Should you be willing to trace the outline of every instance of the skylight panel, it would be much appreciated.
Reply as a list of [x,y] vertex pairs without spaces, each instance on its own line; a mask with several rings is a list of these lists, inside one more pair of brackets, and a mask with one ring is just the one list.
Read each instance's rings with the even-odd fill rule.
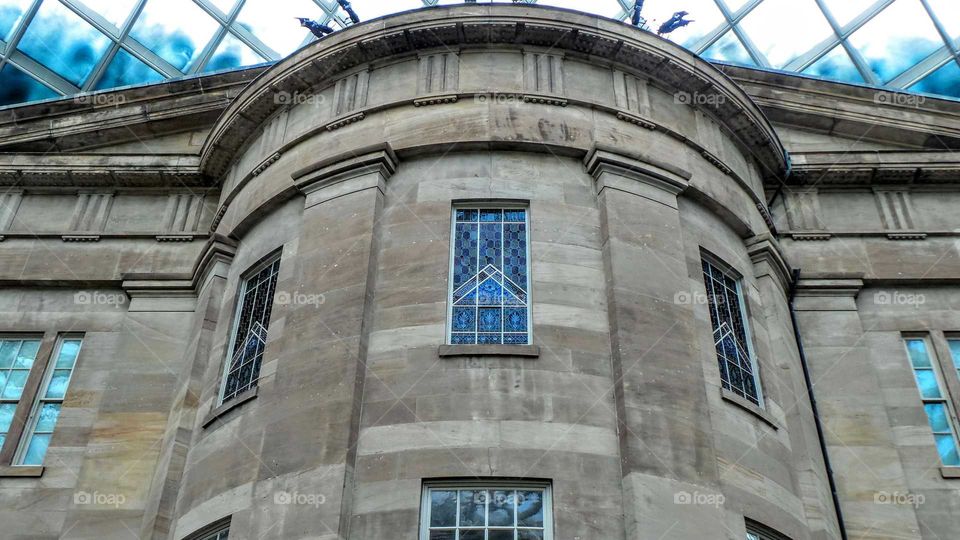
[[862,75],[853,62],[842,45],[839,45],[804,70],[802,73],[819,77],[841,81],[861,84],[865,83]]
[[[310,33],[305,29],[300,27],[296,17],[302,17],[313,19],[322,22],[325,17],[324,11],[316,4],[309,0],[287,0],[280,2],[273,0],[247,0],[238,17],[238,22],[249,30],[271,48],[281,55],[286,56],[299,48]],[[355,7],[360,10],[361,5],[357,3]]]
[[183,70],[198,56],[220,26],[214,19],[193,2],[189,0],[148,0],[130,34],[138,41],[153,52],[177,68]]
[[910,91],[951,96],[956,98],[960,98],[960,67],[955,60],[951,59],[949,62],[909,88]]
[[48,0],[43,3],[26,30],[18,45],[19,50],[77,86],[81,86],[108,48],[111,42],[109,38],[97,30],[60,2]]
[[0,39],[8,40],[12,32],[24,15],[26,11],[32,2],[29,0],[4,0],[0,5]]
[[853,21],[856,18],[877,2],[877,0],[822,0],[836,21],[838,25],[842,27]]
[[0,72],[0,106],[8,105],[57,97],[59,94],[28,75],[8,62]]
[[849,37],[849,42],[857,48],[881,81],[887,82],[945,45],[926,11],[918,0],[897,0]]
[[[807,52],[815,45],[834,35],[831,27],[821,11],[813,0],[765,0],[739,23],[741,27],[774,68],[783,68],[792,60]],[[783,24],[786,19],[790,20],[788,24]]]
[[265,62],[265,60],[249,47],[233,35],[228,33],[221,42],[213,56],[206,66],[205,71],[216,71],[253,65]]
[[[85,5],[118,28],[122,26],[129,16],[136,3],[136,0],[82,0],[83,5]],[[78,5],[81,1],[74,0]]]
[[957,0],[927,0],[937,18],[942,24],[950,37],[955,39],[960,37],[960,2]]
[[689,12],[688,19],[694,20],[691,24],[680,28],[669,34],[669,39],[690,49],[707,34],[714,30],[720,25],[725,23],[725,19],[716,4],[714,0],[686,0],[679,2],[672,0],[647,0],[644,5],[643,15],[646,19],[650,31],[656,32],[660,25],[671,18],[674,13],[681,10]]
[[703,56],[708,59],[751,66],[755,64],[744,46],[737,37],[734,31],[730,30],[703,53]]
[[94,89],[99,90],[131,85],[158,82],[164,79],[163,75],[148,66],[125,50],[119,49]]

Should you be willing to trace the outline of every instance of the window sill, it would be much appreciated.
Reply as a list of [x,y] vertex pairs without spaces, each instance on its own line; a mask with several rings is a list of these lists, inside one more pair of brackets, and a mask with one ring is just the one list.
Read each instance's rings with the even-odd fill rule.
[[522,357],[537,358],[540,354],[540,350],[539,346],[533,345],[440,345],[438,352],[440,357],[473,357],[488,356],[511,357]]
[[249,401],[257,397],[258,391],[258,385],[239,394],[229,401],[213,409],[205,418],[202,425],[202,429],[207,429],[209,426],[232,410]]
[[44,466],[0,466],[0,478],[8,478],[21,477],[25,478],[34,477],[34,478],[43,476]]
[[960,467],[954,466],[944,466],[940,467],[941,478],[948,479],[960,479]]
[[779,423],[765,410],[746,399],[733,392],[721,387],[721,395],[723,399],[743,409],[752,414],[777,431],[780,427]]

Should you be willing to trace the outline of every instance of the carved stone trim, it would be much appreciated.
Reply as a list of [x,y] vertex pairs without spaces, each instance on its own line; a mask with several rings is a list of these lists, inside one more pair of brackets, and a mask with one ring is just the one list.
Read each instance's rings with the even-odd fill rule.
[[791,239],[798,241],[826,241],[832,239],[832,234],[823,232],[825,233],[791,233]]
[[190,242],[194,239],[194,235],[157,235],[155,239],[159,242]]
[[373,171],[379,172],[385,181],[395,172],[398,165],[398,159],[389,144],[378,144],[355,152],[351,152],[320,161],[295,172],[291,175],[296,186],[301,192],[308,194],[344,178],[350,174],[363,174]]
[[413,105],[417,107],[457,102],[459,98],[457,94],[449,94],[447,95],[439,95],[422,98],[418,98],[413,101]]
[[275,152],[264,160],[252,170],[252,176],[258,176],[270,166],[274,163],[280,159],[281,153],[279,152]]
[[702,156],[709,162],[725,174],[730,174],[732,171],[722,160],[710,152],[705,150],[702,152]]
[[927,234],[922,232],[891,232],[886,235],[888,239],[893,240],[923,240],[927,238]]
[[72,235],[62,235],[61,237],[63,241],[68,242],[96,242],[100,240],[101,236],[98,234],[74,234]]
[[529,103],[535,103],[552,105],[566,107],[568,103],[566,99],[558,97],[552,96],[528,94],[525,94],[521,96],[523,101]]
[[355,114],[335,120],[327,124],[325,127],[328,131],[333,131],[340,128],[353,123],[358,122],[364,119],[366,115],[362,112],[360,112]]
[[654,123],[636,115],[620,111],[616,114],[618,119],[631,123],[650,130],[655,130],[658,126]]

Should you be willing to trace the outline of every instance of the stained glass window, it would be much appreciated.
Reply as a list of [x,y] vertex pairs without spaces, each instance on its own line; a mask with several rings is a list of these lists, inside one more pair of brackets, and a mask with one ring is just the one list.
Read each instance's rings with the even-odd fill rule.
[[425,492],[422,510],[421,540],[548,540],[552,539],[550,490],[547,486],[535,485],[470,486],[471,485],[431,485]]
[[450,309],[450,344],[530,344],[529,270],[528,211],[523,208],[476,208],[458,207],[454,212]]
[[742,300],[740,281],[714,264],[704,259],[702,263],[703,274],[722,384],[724,389],[729,390],[761,407],[761,392],[750,344],[747,318]]
[[[28,428],[20,449],[16,463],[20,465],[42,465],[71,379],[82,342],[81,338],[63,337],[58,341],[52,365],[48,366],[43,385],[38,394],[27,424]],[[32,349],[32,357],[36,356],[36,349]]]
[[960,457],[952,419],[948,404],[935,367],[928,350],[927,341],[922,338],[909,338],[905,340],[908,356],[929,424],[933,433],[937,450],[944,466],[960,466]]
[[226,402],[247,390],[256,386],[258,381],[277,281],[280,259],[276,257],[254,270],[253,274],[245,280],[239,297],[235,327],[222,392],[221,402]]

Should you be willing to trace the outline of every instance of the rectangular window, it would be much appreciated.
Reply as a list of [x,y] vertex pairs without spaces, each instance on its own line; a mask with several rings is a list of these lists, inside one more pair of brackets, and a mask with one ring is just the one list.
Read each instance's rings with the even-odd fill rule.
[[23,439],[15,462],[19,465],[42,465],[56,424],[59,416],[69,383],[71,379],[82,342],[79,337],[64,336],[58,340],[53,356],[53,364],[49,365],[27,421]]
[[439,483],[425,487],[422,505],[420,540],[552,540],[552,520],[550,488],[543,484],[514,484],[480,485],[449,483]]
[[761,390],[750,338],[746,310],[744,305],[740,279],[731,272],[721,269],[719,265],[702,258],[702,268],[720,373],[723,388],[729,390],[759,406],[763,403]]
[[928,341],[924,338],[905,338],[907,352],[928,420],[933,433],[938,452],[944,466],[960,466],[960,460],[956,436],[956,432],[947,400],[940,379],[929,352]]
[[524,208],[457,207],[454,212],[452,236],[449,312],[449,343],[454,344],[527,344],[531,343],[529,293],[530,289],[528,211]]
[[280,262],[279,255],[254,268],[243,282],[238,299],[235,322],[222,387],[221,404],[256,386],[258,381],[277,281]]
[[746,537],[747,540],[790,540],[789,538],[766,526],[748,519],[746,525],[747,532]]
[[952,337],[948,339],[948,343],[951,355],[954,368],[958,371],[958,376],[960,376],[960,339]]
[[41,340],[37,338],[8,338],[0,340],[0,447],[2,447],[10,429],[19,403],[24,391],[30,373],[35,363]]

